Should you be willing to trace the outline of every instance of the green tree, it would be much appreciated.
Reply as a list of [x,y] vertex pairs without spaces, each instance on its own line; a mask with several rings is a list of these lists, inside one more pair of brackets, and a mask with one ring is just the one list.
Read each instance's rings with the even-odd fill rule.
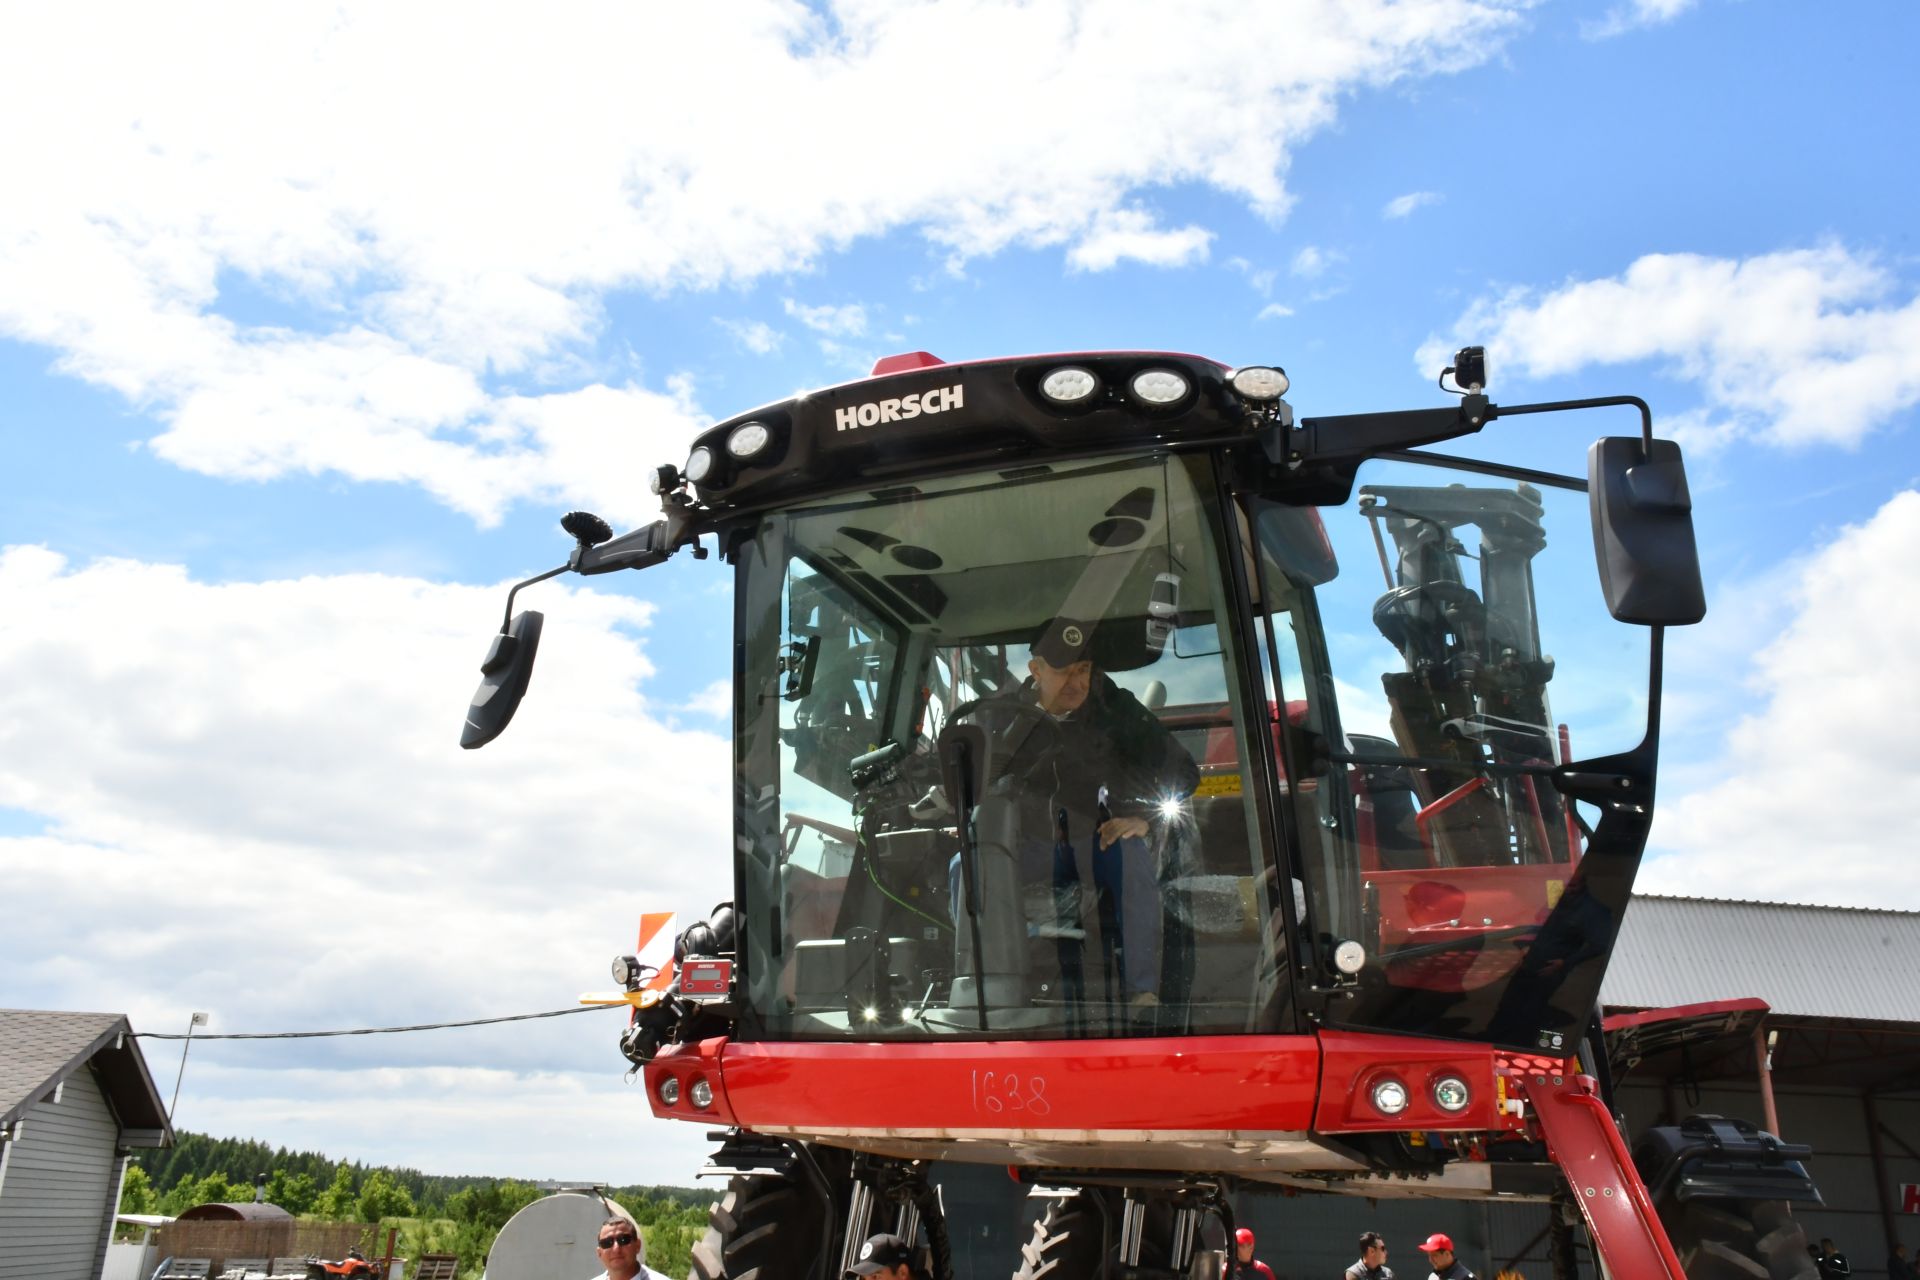
[[345,1161],[341,1161],[335,1167],[332,1180],[328,1187],[319,1194],[313,1205],[313,1213],[322,1220],[341,1222],[353,1220],[352,1216],[357,1206],[357,1196],[351,1169]]
[[251,1200],[251,1188],[231,1181],[222,1172],[211,1172],[200,1178],[184,1178],[175,1184],[159,1201],[159,1212],[176,1216],[183,1211],[196,1205],[208,1203],[242,1202]]
[[285,1169],[276,1168],[270,1175],[265,1191],[265,1197],[268,1202],[277,1205],[296,1217],[311,1212],[319,1195],[319,1190],[311,1176],[303,1172],[289,1174]]
[[124,1178],[119,1208],[119,1213],[152,1214],[156,1212],[159,1198],[153,1187],[147,1171],[138,1164],[129,1164]]
[[375,1168],[362,1182],[356,1204],[359,1222],[378,1223],[387,1218],[410,1217],[416,1212],[414,1202],[407,1190],[396,1182],[385,1170]]
[[506,1179],[477,1184],[456,1192],[446,1199],[446,1215],[461,1224],[474,1224],[496,1232],[513,1215],[540,1196],[538,1189],[511,1179]]

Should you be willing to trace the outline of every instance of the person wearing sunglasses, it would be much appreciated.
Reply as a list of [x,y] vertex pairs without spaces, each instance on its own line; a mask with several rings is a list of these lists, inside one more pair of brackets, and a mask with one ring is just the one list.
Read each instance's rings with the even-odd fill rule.
[[597,1255],[606,1270],[601,1280],[668,1280],[645,1266],[645,1242],[636,1223],[624,1216],[614,1214],[599,1229],[596,1241]]

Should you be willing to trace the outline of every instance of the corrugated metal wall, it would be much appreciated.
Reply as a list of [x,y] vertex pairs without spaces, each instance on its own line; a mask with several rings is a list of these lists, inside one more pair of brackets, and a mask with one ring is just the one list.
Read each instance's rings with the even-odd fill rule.
[[118,1125],[90,1070],[81,1068],[66,1080],[59,1103],[39,1102],[26,1113],[23,1131],[8,1157],[4,1182],[0,1184],[0,1280],[96,1280],[106,1236],[117,1161]]

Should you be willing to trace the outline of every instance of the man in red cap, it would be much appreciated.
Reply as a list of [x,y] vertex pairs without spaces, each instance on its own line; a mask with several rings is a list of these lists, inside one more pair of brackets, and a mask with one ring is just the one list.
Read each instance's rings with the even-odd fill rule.
[[1234,1255],[1226,1263],[1223,1274],[1224,1280],[1274,1280],[1273,1272],[1264,1262],[1254,1259],[1255,1234],[1250,1228],[1242,1227],[1236,1230],[1234,1240]]
[[1442,1233],[1434,1233],[1418,1248],[1429,1256],[1431,1269],[1429,1280],[1477,1280],[1468,1267],[1457,1259],[1450,1237]]

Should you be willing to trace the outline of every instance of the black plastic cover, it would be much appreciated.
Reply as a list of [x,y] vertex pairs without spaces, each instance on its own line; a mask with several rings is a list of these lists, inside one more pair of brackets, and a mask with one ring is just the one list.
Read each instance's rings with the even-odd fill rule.
[[1823,1199],[1801,1160],[1812,1153],[1809,1146],[1786,1143],[1747,1121],[1713,1115],[1687,1116],[1680,1125],[1652,1128],[1637,1142],[1632,1157],[1641,1176],[1656,1201],[1670,1197],[1680,1202],[1707,1199],[1744,1200],[1779,1200],[1820,1205]]
[[1589,452],[1589,486],[1596,559],[1609,611],[1619,621],[1644,625],[1688,625],[1705,617],[1706,606],[1691,512],[1691,502],[1679,445],[1673,441],[1635,437],[1602,437]]
[[467,750],[485,746],[506,729],[526,690],[537,651],[544,615],[536,611],[524,611],[513,618],[505,632],[494,635],[482,667],[482,681],[476,690],[465,718],[460,745]]

